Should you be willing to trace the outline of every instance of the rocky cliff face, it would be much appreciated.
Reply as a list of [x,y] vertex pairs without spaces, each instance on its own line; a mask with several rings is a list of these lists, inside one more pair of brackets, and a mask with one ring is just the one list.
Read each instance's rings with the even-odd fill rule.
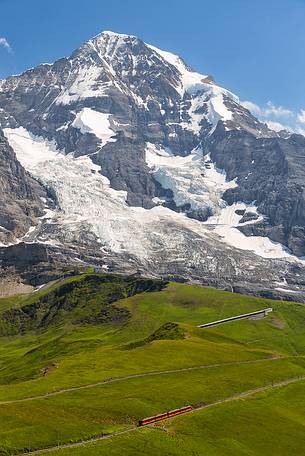
[[[305,255],[304,182],[305,138],[297,135],[279,135],[257,120],[250,112],[240,105],[237,97],[226,89],[219,87],[211,77],[195,72],[179,57],[146,44],[136,37],[104,32],[83,45],[70,56],[49,65],[43,65],[0,82],[0,123],[21,164],[27,171],[22,179],[36,202],[40,190],[37,181],[42,182],[57,206],[50,209],[50,200],[44,216],[25,240],[29,242],[51,244],[60,251],[77,253],[80,259],[99,263],[112,270],[124,270],[191,278],[225,286],[236,282],[243,289],[257,288],[258,283],[270,288],[270,283],[282,285],[288,276],[292,288],[298,285],[293,278],[297,267],[299,284],[303,275],[303,262],[299,257]],[[14,193],[9,193],[14,196],[5,198],[7,205],[16,204]],[[277,272],[271,272],[276,263]]]
[[305,238],[304,234],[305,220],[304,192],[305,172],[305,138],[300,135],[292,135],[285,140],[279,137],[267,138],[257,138],[250,134],[243,131],[233,131],[228,134],[219,126],[215,134],[209,141],[208,146],[211,152],[211,157],[219,167],[226,170],[228,178],[237,178],[237,188],[227,190],[223,197],[229,204],[240,201],[248,203],[255,201],[259,213],[264,214],[264,219],[260,222],[240,228],[242,232],[249,236],[265,236],[286,246],[297,256],[303,256],[305,252]]
[[0,191],[1,195],[0,208],[0,244],[14,243],[16,238],[20,238],[25,235],[32,225],[37,224],[37,218],[43,215],[43,209],[44,205],[42,200],[46,195],[45,189],[27,173],[18,161],[13,150],[9,145],[1,130],[0,131]]

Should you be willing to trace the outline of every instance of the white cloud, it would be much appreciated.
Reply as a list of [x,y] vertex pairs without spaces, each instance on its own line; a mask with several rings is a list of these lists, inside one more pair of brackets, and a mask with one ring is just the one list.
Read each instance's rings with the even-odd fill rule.
[[285,130],[296,133],[301,134],[305,136],[305,131],[304,127],[305,123],[305,110],[301,109],[299,113],[296,113],[289,109],[285,108],[281,106],[276,106],[270,101],[263,107],[260,106],[250,101],[245,101],[241,103],[241,104],[260,120],[266,123],[270,129],[277,131]]
[[298,120],[301,124],[305,124],[305,110],[302,109],[298,115]]
[[267,118],[268,117],[272,115],[275,117],[280,118],[292,117],[293,116],[293,112],[291,110],[284,108],[281,106],[275,106],[270,100],[267,104],[267,108],[265,109],[264,110],[264,114]]
[[268,101],[266,107],[261,107],[254,103],[250,101],[246,101],[242,102],[242,104],[245,108],[249,110],[255,115],[266,118],[272,117],[277,118],[288,118],[293,116],[294,114],[291,110],[284,108],[281,106],[276,106],[270,101]]
[[12,48],[11,46],[5,37],[0,37],[0,47],[2,47],[8,51],[8,52],[12,52]]

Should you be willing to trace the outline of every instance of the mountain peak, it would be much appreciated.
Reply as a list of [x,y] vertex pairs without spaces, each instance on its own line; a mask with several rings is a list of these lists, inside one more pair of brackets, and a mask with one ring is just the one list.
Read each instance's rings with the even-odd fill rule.
[[133,35],[119,33],[112,31],[102,31],[102,32],[98,34],[89,40],[89,42],[92,42],[100,40],[109,40],[122,41],[139,40],[139,38]]
[[[141,272],[199,280],[219,273],[210,283],[222,285],[237,283],[239,288],[253,292],[275,288],[286,276],[290,287],[294,283],[293,274],[297,266],[301,279],[305,283],[305,262],[292,255],[305,256],[304,182],[305,178],[304,137],[283,139],[256,119],[238,102],[238,98],[214,82],[212,78],[192,69],[178,55],[147,44],[137,37],[110,31],[105,31],[80,46],[70,57],[58,60],[50,67],[40,66],[17,77],[0,82],[0,123],[12,149],[1,138],[4,160],[0,160],[0,176],[5,184],[0,215],[0,241],[5,247],[22,242],[46,244],[54,251],[54,263],[58,254],[81,261],[100,264],[114,271]],[[18,202],[25,199],[29,202],[25,207]]]
[[113,36],[123,38],[137,38],[136,36],[132,35],[119,33],[111,31],[103,31],[98,35],[96,36],[104,35]]

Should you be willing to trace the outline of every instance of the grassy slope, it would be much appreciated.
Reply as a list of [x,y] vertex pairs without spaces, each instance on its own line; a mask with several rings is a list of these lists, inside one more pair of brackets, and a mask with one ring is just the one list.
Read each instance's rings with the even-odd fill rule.
[[[264,360],[247,364],[228,365],[126,380],[28,402],[0,405],[0,449],[10,454],[28,447],[37,448],[56,444],[58,439],[62,442],[84,438],[134,425],[139,418],[190,403],[194,405],[204,402],[210,402],[270,383],[305,374],[305,338],[303,328],[305,313],[304,305],[264,300],[232,294],[196,286],[171,284],[164,290],[151,293],[142,293],[116,302],[115,306],[128,312],[128,319],[117,323],[92,320],[92,315],[96,316],[101,297],[104,305],[105,292],[92,284],[77,295],[77,311],[67,312],[60,318],[55,318],[47,327],[31,328],[20,337],[4,335],[0,340],[0,400],[16,399],[133,374],[212,364]],[[131,454],[135,446],[155,448],[155,453],[144,452],[136,454],[180,454],[189,447],[189,454],[261,454],[259,444],[249,453],[250,438],[242,440],[242,433],[238,431],[241,440],[228,437],[224,419],[235,409],[231,429],[238,429],[248,408],[239,408],[239,403],[252,405],[258,414],[260,409],[252,398],[233,404],[226,404],[185,417],[180,417],[166,424],[167,433],[156,430],[144,430],[92,446],[89,453],[74,449],[67,454],[118,454],[122,444],[127,445],[126,454]],[[198,329],[195,325],[213,320],[270,306],[276,311],[266,319],[236,322],[204,330]],[[0,301],[0,320],[2,311],[34,303],[59,287],[28,297]],[[278,412],[284,425],[291,415],[285,416],[282,404],[276,405],[280,393],[264,394],[264,401],[268,401],[269,419]],[[221,448],[212,433],[214,421],[222,430],[225,443]],[[91,324],[75,324],[75,316],[80,314]],[[280,391],[302,391],[302,385],[293,385]],[[130,286],[120,278],[119,288],[125,290]],[[299,407],[291,402],[291,413],[298,413]],[[305,413],[300,413],[299,426],[304,426]],[[203,426],[207,415],[212,421],[211,427]],[[260,428],[257,420],[253,419],[253,429]],[[179,326],[163,326],[168,322],[176,322]],[[44,377],[41,370],[47,367],[48,373]],[[83,278],[68,279],[68,282],[83,280]],[[302,443],[297,434],[296,445]],[[273,433],[266,430],[269,440]],[[245,422],[252,421],[250,413]]]
[[177,418],[157,426],[138,430],[132,433],[117,437],[94,444],[89,444],[82,448],[67,449],[54,453],[63,456],[118,456],[122,454],[126,456],[151,456],[160,455],[183,456],[187,455],[230,456],[275,456],[300,456],[305,454],[305,397],[304,393],[305,383],[289,386],[250,398],[216,406],[210,409],[203,410]]

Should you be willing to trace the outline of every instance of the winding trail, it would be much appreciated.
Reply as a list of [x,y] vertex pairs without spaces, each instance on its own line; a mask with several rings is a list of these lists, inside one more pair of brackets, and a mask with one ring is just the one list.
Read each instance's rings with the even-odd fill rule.
[[44,394],[23,398],[4,401],[0,401],[0,405],[6,405],[20,403],[42,399],[48,398],[71,392],[87,389],[89,389],[109,384],[133,379],[164,375],[197,370],[216,368],[222,367],[244,365],[251,364],[255,364],[263,362],[271,362],[273,361],[299,357],[298,355],[294,355],[290,356],[277,356],[253,360],[231,362],[225,363],[220,363],[181,368],[170,370],[148,372],[146,373],[133,374],[122,377],[111,378],[96,382],[91,384],[87,384],[79,386],[61,389],[56,391],[50,392]]
[[[61,450],[75,448],[83,446],[94,443],[138,430],[140,430],[145,427],[151,427],[154,425],[152,424],[140,427],[134,426],[130,428],[104,435],[97,436],[77,442],[64,444],[42,449],[35,450],[24,453],[20,453],[15,456],[18,456],[36,455],[49,453]],[[225,403],[241,399],[260,393],[273,389],[285,386],[305,380],[305,375],[300,377],[295,377],[276,383],[271,384],[261,387],[246,391],[233,396],[222,399],[209,404],[202,405],[195,408],[189,413],[195,413],[199,410],[216,406]],[[166,420],[171,420],[178,417],[173,417]]]

